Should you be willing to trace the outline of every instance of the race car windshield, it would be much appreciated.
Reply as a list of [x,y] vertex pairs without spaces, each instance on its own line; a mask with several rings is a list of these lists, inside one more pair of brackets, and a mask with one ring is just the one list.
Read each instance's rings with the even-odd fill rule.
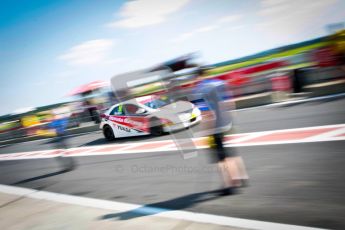
[[158,99],[154,99],[156,100],[153,100],[144,104],[144,105],[153,109],[156,109],[164,106],[168,104],[168,102],[163,100]]

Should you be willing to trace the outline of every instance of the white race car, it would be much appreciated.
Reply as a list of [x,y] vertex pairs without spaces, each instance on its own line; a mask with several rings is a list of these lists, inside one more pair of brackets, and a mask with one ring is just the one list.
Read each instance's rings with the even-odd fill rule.
[[153,135],[157,136],[167,132],[171,132],[181,130],[189,127],[201,121],[201,111],[194,105],[187,101],[179,101],[172,103],[162,100],[157,96],[146,96],[134,99],[133,99],[114,105],[103,114],[101,115],[101,119],[100,129],[104,131],[102,132],[107,140],[112,140],[116,138],[123,137],[147,135]]

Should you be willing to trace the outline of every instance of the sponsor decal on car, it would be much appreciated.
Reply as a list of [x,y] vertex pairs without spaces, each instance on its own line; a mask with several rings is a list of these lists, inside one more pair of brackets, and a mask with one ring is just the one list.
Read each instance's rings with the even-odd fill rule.
[[[149,130],[148,125],[148,119],[144,117],[131,117],[131,118],[124,116],[110,116],[109,120],[117,124],[119,124],[123,126],[125,126],[130,129],[134,129],[138,131],[139,132],[146,132]],[[128,131],[126,130],[125,130],[123,131]],[[118,129],[120,129],[119,127]]]
[[131,128],[130,130],[129,128],[118,125],[117,124],[118,129],[123,131],[130,132],[131,132]]
[[132,125],[134,127],[139,127],[143,126],[144,123],[139,121],[137,121],[127,118],[125,118],[124,120],[124,124],[125,123]]

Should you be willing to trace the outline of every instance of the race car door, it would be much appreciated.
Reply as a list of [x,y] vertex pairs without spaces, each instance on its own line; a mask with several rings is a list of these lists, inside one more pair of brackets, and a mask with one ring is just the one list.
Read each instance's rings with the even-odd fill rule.
[[149,131],[149,120],[147,117],[148,114],[146,110],[138,105],[130,103],[127,103],[123,104],[123,107],[125,114],[126,117],[124,121],[124,125],[128,128],[126,131],[130,130],[131,136],[147,135],[150,134]]
[[[140,109],[138,106],[130,104],[126,104],[122,105],[122,104],[113,109],[110,113],[109,116],[109,120],[111,121],[111,125],[114,131],[114,133],[116,137],[120,137],[137,136],[149,134],[147,131],[146,124],[146,120],[147,120],[143,115],[134,113]],[[126,112],[125,108],[128,107],[129,112]]]

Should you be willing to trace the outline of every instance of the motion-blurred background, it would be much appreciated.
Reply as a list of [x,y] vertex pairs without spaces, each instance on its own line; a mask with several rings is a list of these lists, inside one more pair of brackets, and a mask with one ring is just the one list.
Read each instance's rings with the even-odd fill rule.
[[244,108],[298,99],[344,93],[345,89],[344,77],[345,27],[344,2],[333,0],[307,1],[276,1],[272,0],[252,1],[191,1],[187,0],[167,1],[144,0],[123,2],[119,1],[104,1],[100,4],[90,1],[56,1],[52,2],[40,1],[2,1],[0,30],[1,38],[1,94],[0,141],[26,137],[30,140],[54,135],[46,131],[46,127],[54,116],[53,110],[62,107],[70,112],[68,126],[72,134],[96,129],[100,119],[100,113],[118,101],[110,87],[110,77],[132,71],[139,75],[167,68],[171,73],[164,82],[146,82],[136,89],[135,96],[159,94],[165,84],[174,84],[174,89],[180,97],[194,102],[202,109],[204,103],[191,95],[191,91],[197,83],[198,68],[206,71],[203,78],[216,78],[224,80],[228,85],[237,108]]

